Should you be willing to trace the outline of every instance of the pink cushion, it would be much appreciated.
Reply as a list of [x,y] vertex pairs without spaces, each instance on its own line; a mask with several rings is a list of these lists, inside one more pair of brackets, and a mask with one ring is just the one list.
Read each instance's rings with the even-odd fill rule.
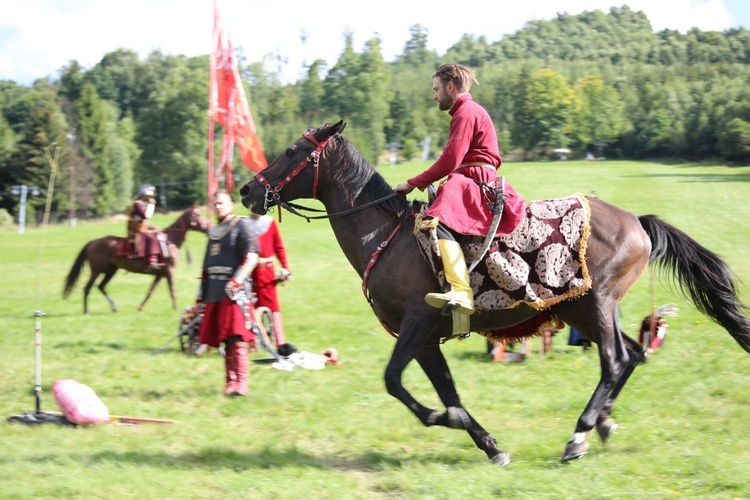
[[56,380],[52,388],[52,392],[60,410],[69,421],[78,425],[90,425],[98,423],[105,423],[110,421],[110,416],[107,408],[91,388],[74,380],[68,379]]

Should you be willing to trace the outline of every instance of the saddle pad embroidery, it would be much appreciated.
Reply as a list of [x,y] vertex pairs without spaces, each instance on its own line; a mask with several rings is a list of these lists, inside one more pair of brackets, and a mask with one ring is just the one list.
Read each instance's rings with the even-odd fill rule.
[[[585,261],[586,244],[590,231],[590,207],[583,196],[575,195],[565,198],[532,201],[528,204],[526,216],[511,233],[495,239],[487,253],[470,275],[471,285],[474,291],[476,311],[486,311],[515,307],[524,302],[537,310],[542,310],[564,300],[582,295],[590,289],[591,281]],[[442,266],[435,265],[439,258],[434,230],[429,230],[427,236],[420,230],[417,235],[427,260],[434,270],[441,269],[437,276],[441,286],[446,287]],[[478,256],[484,238],[471,236],[462,240],[466,260],[469,264]]]

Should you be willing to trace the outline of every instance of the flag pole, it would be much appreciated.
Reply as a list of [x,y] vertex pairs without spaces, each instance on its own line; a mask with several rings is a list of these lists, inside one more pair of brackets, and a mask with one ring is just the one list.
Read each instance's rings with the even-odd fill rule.
[[215,49],[217,44],[218,17],[217,0],[214,0],[213,4],[214,8],[214,16],[212,35],[212,43],[209,58],[209,93],[208,116],[208,149],[207,156],[208,160],[207,177],[207,195],[208,215],[209,223],[212,221],[213,209],[211,202],[214,188],[214,141],[215,131],[214,127],[215,113],[215,109],[217,98],[216,61]]

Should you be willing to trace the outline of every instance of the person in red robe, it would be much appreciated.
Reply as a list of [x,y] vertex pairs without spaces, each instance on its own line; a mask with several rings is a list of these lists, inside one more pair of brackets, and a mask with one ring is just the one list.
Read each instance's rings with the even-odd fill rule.
[[[447,111],[451,116],[449,136],[443,152],[433,165],[420,174],[396,186],[394,190],[405,196],[415,188],[423,190],[431,184],[447,177],[437,190],[436,199],[422,217],[420,229],[435,227],[446,279],[452,288],[446,293],[428,293],[424,299],[431,305],[440,308],[449,307],[455,312],[466,315],[473,313],[473,291],[470,284],[468,270],[460,244],[456,241],[455,234],[486,236],[490,230],[493,214],[489,206],[495,201],[487,196],[488,188],[494,189],[498,170],[502,164],[496,132],[491,118],[485,109],[473,100],[469,92],[472,84],[478,82],[472,69],[458,64],[453,63],[440,66],[433,77],[433,97],[441,111]],[[506,181],[505,186],[505,204],[497,235],[510,234],[525,216],[526,201]]]
[[[258,264],[252,272],[253,291],[255,292],[257,301],[255,305],[259,307],[267,307],[272,311],[273,326],[277,347],[286,343],[279,300],[276,286],[278,282],[285,281],[291,277],[288,263],[286,250],[278,224],[272,216],[251,213],[249,220],[253,234],[257,237],[259,245],[259,257]],[[282,269],[277,275],[275,268],[277,259]]]

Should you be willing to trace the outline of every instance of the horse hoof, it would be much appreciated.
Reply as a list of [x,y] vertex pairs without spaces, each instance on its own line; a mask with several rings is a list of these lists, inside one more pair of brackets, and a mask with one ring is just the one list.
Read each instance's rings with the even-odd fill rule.
[[615,432],[619,425],[611,418],[606,418],[601,422],[597,424],[596,429],[599,436],[603,443],[606,443],[611,435]]
[[589,444],[585,441],[581,443],[573,443],[571,442],[567,443],[566,448],[561,458],[562,461],[567,461],[579,458],[587,454],[589,448]]
[[492,463],[501,467],[508,465],[510,461],[510,457],[509,453],[505,452],[501,452],[496,455],[490,459]]
[[455,429],[459,429],[468,430],[470,427],[470,419],[467,413],[463,408],[457,407],[448,407],[446,410],[448,421],[448,427]]

